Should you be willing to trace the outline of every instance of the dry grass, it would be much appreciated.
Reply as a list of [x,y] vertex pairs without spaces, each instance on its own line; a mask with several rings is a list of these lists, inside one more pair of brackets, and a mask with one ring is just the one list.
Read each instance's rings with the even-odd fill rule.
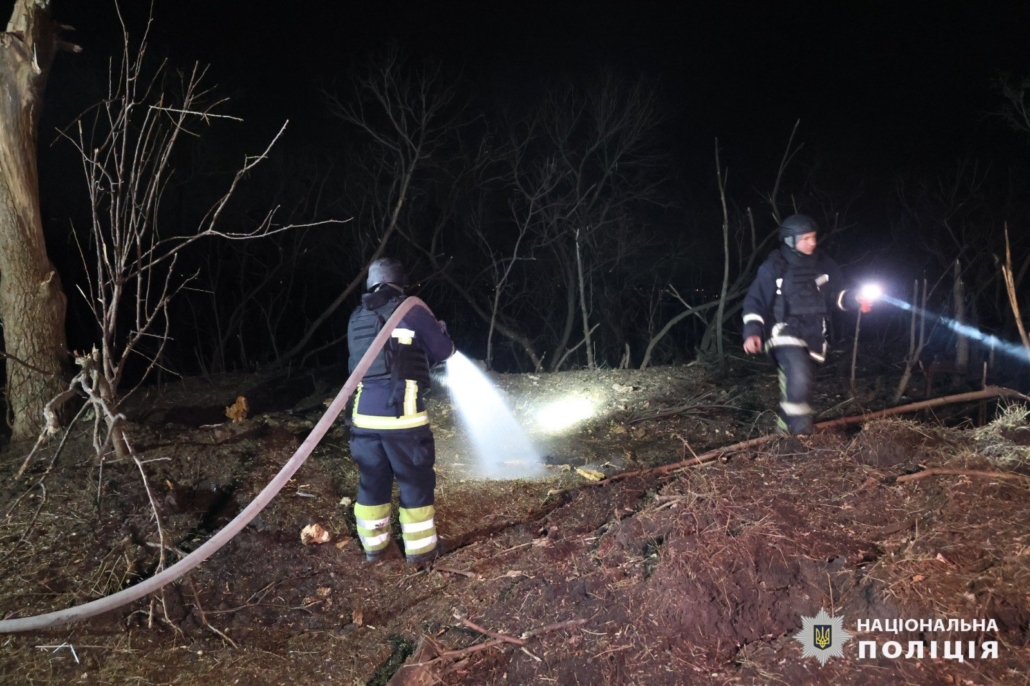
[[976,452],[999,464],[1010,467],[1030,467],[1030,425],[1028,421],[1030,410],[1025,404],[1013,403],[1004,407],[1001,412],[994,420],[972,432],[972,437],[976,444]]

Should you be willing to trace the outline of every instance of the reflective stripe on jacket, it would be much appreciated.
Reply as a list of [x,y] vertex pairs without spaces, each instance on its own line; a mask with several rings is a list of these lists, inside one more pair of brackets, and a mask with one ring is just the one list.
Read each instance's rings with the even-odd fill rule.
[[[743,309],[743,337],[758,336],[764,339],[766,349],[784,346],[806,347],[813,358],[821,363],[826,358],[826,301],[832,301],[841,309],[854,309],[841,287],[842,280],[839,268],[832,259],[817,251],[809,263],[800,268],[791,266],[783,251],[791,250],[784,245],[771,253],[761,266],[745,297]],[[790,302],[791,295],[798,301]],[[804,283],[797,283],[799,277]]]

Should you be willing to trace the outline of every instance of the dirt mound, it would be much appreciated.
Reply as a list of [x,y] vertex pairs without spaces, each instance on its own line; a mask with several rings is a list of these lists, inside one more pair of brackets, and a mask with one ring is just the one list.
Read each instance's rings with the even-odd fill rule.
[[897,467],[909,471],[917,469],[920,464],[930,459],[940,450],[951,448],[950,441],[955,439],[944,432],[938,431],[928,426],[905,420],[895,419],[887,419],[869,423],[862,427],[849,450],[860,463],[874,467]]

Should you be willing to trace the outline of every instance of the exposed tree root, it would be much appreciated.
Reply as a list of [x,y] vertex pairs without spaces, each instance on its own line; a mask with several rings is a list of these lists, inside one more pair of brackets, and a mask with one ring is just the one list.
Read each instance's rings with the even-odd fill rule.
[[971,476],[1009,480],[1026,480],[1030,479],[1028,476],[1019,474],[990,471],[950,468],[933,468],[918,472],[897,477],[896,482],[899,483],[919,480],[927,477],[939,475],[950,475]]

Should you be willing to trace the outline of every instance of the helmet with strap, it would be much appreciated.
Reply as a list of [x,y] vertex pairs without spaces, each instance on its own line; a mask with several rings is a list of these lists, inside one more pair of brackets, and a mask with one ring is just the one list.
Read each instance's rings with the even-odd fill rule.
[[402,288],[406,285],[407,279],[405,271],[399,260],[389,257],[376,259],[369,267],[366,283],[366,290],[371,291],[383,284],[392,284]]
[[779,227],[779,236],[788,247],[795,250],[796,244],[797,237],[810,233],[814,233],[819,231],[818,224],[810,216],[802,214],[794,214],[783,220]]

